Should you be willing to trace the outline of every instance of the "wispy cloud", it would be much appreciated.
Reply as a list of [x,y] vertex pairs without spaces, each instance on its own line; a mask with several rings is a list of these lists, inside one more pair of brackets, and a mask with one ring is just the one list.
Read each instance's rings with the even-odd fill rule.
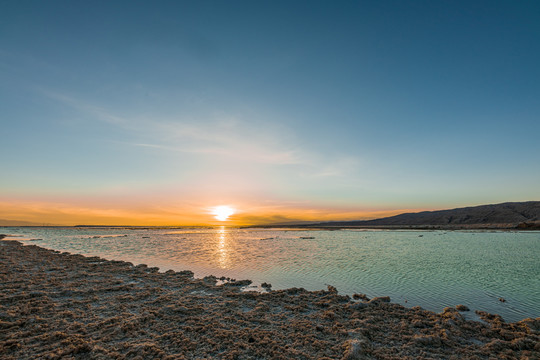
[[342,155],[342,156],[334,158],[332,162],[321,167],[317,171],[313,171],[307,175],[310,177],[316,178],[331,177],[338,177],[345,176],[356,170],[360,166],[360,162],[359,158],[347,155]]
[[331,150],[321,151],[316,141],[303,138],[281,122],[264,121],[252,115],[247,120],[244,114],[234,115],[210,111],[205,115],[180,112],[178,115],[147,114],[124,115],[120,109],[112,109],[84,100],[52,91],[41,91],[48,97],[80,112],[87,118],[91,118],[123,131],[126,136],[116,141],[125,145],[168,153],[184,154],[184,159],[199,160],[209,168],[233,166],[236,173],[236,184],[242,176],[259,182],[261,174],[257,175],[257,171],[271,171],[267,166],[281,166],[283,171],[273,174],[284,179],[288,178],[297,182],[302,181],[320,182],[322,187],[329,186],[329,179],[339,178],[343,181],[359,184],[358,175],[362,162],[357,155],[343,154]]
[[146,121],[145,125],[153,128],[155,143],[132,143],[136,146],[151,147],[167,150],[199,154],[208,154],[259,163],[284,165],[291,164],[303,164],[306,157],[303,150],[286,143],[283,139],[291,136],[285,136],[271,125],[260,122],[247,122],[239,120],[221,119],[213,119],[202,122],[170,121],[155,121],[151,124]]
[[42,91],[46,96],[93,117],[129,132],[135,137],[144,141],[135,141],[126,143],[134,146],[197,154],[208,154],[265,164],[305,164],[310,157],[305,151],[293,145],[295,138],[290,129],[257,120],[245,121],[230,116],[214,115],[209,118],[201,119],[185,117],[172,118],[148,117],[125,117],[103,107],[55,92],[47,91]]
[[41,93],[50,98],[58,101],[75,109],[85,113],[93,115],[101,120],[117,126],[126,126],[130,123],[124,118],[113,114],[111,112],[104,108],[60,93],[48,90],[40,89],[39,90]]

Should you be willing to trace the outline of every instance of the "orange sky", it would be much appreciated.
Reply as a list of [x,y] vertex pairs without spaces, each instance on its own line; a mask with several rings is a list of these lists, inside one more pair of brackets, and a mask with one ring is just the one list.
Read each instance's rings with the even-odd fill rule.
[[[296,221],[354,220],[375,218],[394,215],[402,212],[419,210],[354,209],[345,207],[335,208],[298,203],[294,204],[279,204],[269,202],[263,205],[245,202],[207,203],[163,204],[149,203],[145,206],[144,201],[134,201],[130,203],[124,203],[121,207],[117,204],[99,204],[99,200],[75,201],[67,199],[63,201],[29,200],[12,199],[8,201],[0,201],[0,219],[15,220],[53,225],[128,225],[171,226],[206,225],[227,225],[236,226],[255,225]],[[236,212],[226,221],[218,221],[212,212],[214,207],[222,205],[230,206]]]

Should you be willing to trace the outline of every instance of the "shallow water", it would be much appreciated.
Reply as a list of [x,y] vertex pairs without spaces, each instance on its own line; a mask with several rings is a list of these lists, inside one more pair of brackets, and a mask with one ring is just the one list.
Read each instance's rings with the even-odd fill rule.
[[477,309],[499,314],[507,321],[517,321],[524,318],[540,316],[540,232],[426,231],[357,231],[353,230],[319,231],[248,229],[151,229],[89,228],[2,228],[0,232],[24,236],[26,243],[53,249],[156,266],[163,270],[192,270],[197,277],[211,275],[253,280],[257,285],[263,282],[271,283],[273,289],[303,287],[309,290],[325,289],[327,285],[333,285],[343,294],[364,293],[371,297],[389,295],[393,301],[408,306],[418,305],[437,312],[448,306],[464,304],[473,310]]

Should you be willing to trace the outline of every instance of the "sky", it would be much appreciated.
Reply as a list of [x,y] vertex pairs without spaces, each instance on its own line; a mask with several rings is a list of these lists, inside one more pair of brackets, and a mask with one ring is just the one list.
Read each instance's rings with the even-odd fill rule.
[[410,211],[452,208],[510,201],[540,200],[540,1],[25,1],[1,1],[0,7],[0,218],[63,225],[89,224],[175,225],[218,224],[212,213],[215,206],[229,206],[235,210],[226,224],[256,224],[304,220],[346,220],[375,218]]

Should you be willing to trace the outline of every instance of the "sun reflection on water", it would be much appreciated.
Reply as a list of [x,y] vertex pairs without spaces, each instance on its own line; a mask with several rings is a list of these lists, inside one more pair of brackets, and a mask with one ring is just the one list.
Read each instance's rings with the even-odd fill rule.
[[218,237],[217,249],[218,257],[217,255],[218,264],[221,269],[229,269],[230,265],[229,256],[229,248],[227,238],[227,232],[224,226],[219,229],[217,233]]

